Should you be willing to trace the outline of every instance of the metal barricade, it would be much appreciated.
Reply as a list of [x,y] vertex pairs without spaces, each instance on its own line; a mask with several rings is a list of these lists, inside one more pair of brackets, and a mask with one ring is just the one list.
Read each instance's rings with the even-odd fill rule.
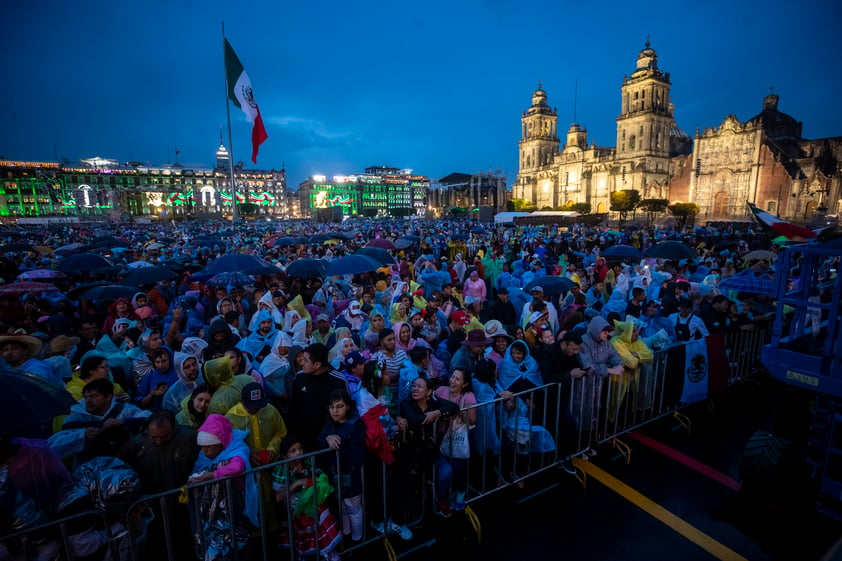
[[134,544],[127,540],[126,527],[118,520],[99,510],[90,510],[49,522],[33,528],[28,528],[0,536],[0,559],[7,561],[25,561],[62,559],[70,561],[89,558],[92,554],[101,553],[104,558],[115,560],[125,559],[126,553],[132,550]]

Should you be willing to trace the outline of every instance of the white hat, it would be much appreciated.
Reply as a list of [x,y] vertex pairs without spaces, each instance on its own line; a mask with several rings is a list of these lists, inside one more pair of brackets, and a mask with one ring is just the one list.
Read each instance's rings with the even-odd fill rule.
[[218,444],[222,444],[220,439],[215,435],[209,432],[199,431],[197,434],[197,444],[200,446],[209,446]]

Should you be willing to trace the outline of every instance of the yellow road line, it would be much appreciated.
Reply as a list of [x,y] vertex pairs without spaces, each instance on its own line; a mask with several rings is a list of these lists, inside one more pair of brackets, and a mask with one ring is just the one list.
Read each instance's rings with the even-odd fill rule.
[[578,458],[573,458],[574,465],[581,470],[669,527],[711,554],[718,559],[724,561],[747,561],[747,559],[714,539],[642,494],[606,472],[589,461],[584,461]]

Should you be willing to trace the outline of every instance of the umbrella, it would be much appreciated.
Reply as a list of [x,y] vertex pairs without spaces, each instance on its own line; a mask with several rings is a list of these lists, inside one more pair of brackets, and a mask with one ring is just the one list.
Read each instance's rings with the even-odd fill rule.
[[205,281],[205,284],[215,287],[227,287],[229,286],[240,287],[252,284],[255,282],[253,277],[238,271],[232,272],[223,272],[216,275]]
[[757,260],[772,260],[777,258],[777,254],[774,252],[766,250],[756,250],[750,252],[744,256],[744,259],[748,261]]
[[128,263],[127,266],[130,269],[145,268],[154,266],[154,264],[146,261],[133,261],[135,262]]
[[284,246],[290,246],[296,244],[296,239],[292,237],[286,237],[282,237],[269,244],[268,243],[269,247]]
[[232,253],[215,259],[199,272],[193,275],[193,280],[204,281],[222,272],[233,272],[238,271],[247,274],[262,274],[269,275],[279,273],[279,269],[270,263],[255,256],[246,254]]
[[287,274],[299,278],[324,278],[327,265],[327,260],[305,258],[299,259],[290,264],[286,269]]
[[340,238],[346,240],[351,240],[355,238],[355,236],[354,235],[343,232],[335,232],[332,234],[334,238],[335,237]]
[[165,248],[164,244],[158,242],[154,242],[149,244],[143,249],[148,250],[159,250]]
[[319,233],[314,235],[309,238],[310,243],[317,244],[322,244],[326,241],[333,238],[331,236],[323,233]]
[[54,252],[53,248],[46,246],[41,245],[37,245],[32,248],[38,253],[43,255],[44,254],[49,254]]
[[106,284],[91,286],[79,295],[79,299],[83,300],[98,301],[105,301],[116,300],[117,298],[124,297],[131,299],[138,291],[137,287],[124,285]]
[[178,275],[170,269],[162,266],[152,266],[148,267],[134,268],[123,280],[121,284],[128,286],[132,286],[136,287],[149,284],[154,284],[161,281],[175,279]]
[[417,242],[404,238],[402,238],[395,241],[395,248],[399,250],[407,249]]
[[665,259],[675,261],[679,261],[683,259],[687,259],[691,261],[695,260],[696,256],[695,250],[683,242],[675,241],[663,241],[649,248],[644,254],[649,257]]
[[529,282],[524,288],[524,292],[528,292],[536,286],[541,286],[546,294],[555,294],[567,292],[574,286],[574,282],[566,277],[553,275],[555,276],[548,276],[540,277]]
[[410,241],[419,242],[421,241],[421,237],[416,235],[405,235],[400,239],[412,240]]
[[485,234],[486,230],[483,228],[479,226],[475,226],[470,228],[470,233],[479,234]]
[[366,255],[373,258],[383,265],[389,265],[394,264],[394,257],[386,251],[386,250],[374,247],[364,247],[355,251],[352,255],[360,255],[358,254]]
[[600,256],[607,258],[637,260],[642,259],[643,253],[635,247],[626,245],[615,245],[610,246],[600,253]]
[[461,240],[467,240],[469,239],[469,235],[464,233],[458,232],[453,234],[449,237],[452,239]]
[[129,247],[129,243],[123,240],[115,238],[103,238],[92,241],[90,244],[91,247],[104,247],[108,248],[123,247]]
[[382,266],[381,263],[372,257],[364,254],[351,254],[332,261],[328,265],[325,272],[325,276],[339,276],[347,274],[355,274],[374,271]]
[[58,247],[53,251],[56,253],[70,253],[76,251],[84,246],[85,244],[77,242]]
[[24,243],[11,243],[1,246],[0,247],[0,253],[9,253],[28,252],[35,251],[35,249],[32,245]]
[[366,247],[371,247],[378,248],[386,250],[392,250],[397,249],[392,241],[385,239],[375,239],[370,241],[366,245]]
[[25,280],[46,279],[62,279],[67,277],[63,272],[51,269],[34,269],[32,270],[23,272],[16,278]]
[[721,290],[729,290],[737,292],[744,292],[765,295],[775,297],[777,294],[777,284],[775,280],[771,279],[767,276],[756,276],[753,270],[747,269],[720,282],[718,288]]
[[8,368],[3,368],[0,372],[0,393],[3,397],[3,432],[13,434],[26,428],[50,422],[54,417],[67,414],[76,402],[62,385],[55,384],[32,374],[19,372]]
[[102,256],[92,253],[77,253],[66,256],[60,263],[57,268],[62,271],[70,273],[89,271],[95,269],[99,269],[112,266],[112,263]]
[[18,282],[0,286],[0,294],[5,295],[14,295],[18,296],[30,293],[37,293],[55,291],[60,290],[55,286],[49,283],[28,281],[26,282]]

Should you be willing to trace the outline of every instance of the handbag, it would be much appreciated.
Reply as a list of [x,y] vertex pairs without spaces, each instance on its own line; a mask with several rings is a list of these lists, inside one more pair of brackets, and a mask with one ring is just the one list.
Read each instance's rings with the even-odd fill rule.
[[463,422],[454,420],[449,429],[445,434],[440,445],[440,453],[444,456],[449,458],[468,459],[470,455],[470,448],[468,438],[468,426]]

